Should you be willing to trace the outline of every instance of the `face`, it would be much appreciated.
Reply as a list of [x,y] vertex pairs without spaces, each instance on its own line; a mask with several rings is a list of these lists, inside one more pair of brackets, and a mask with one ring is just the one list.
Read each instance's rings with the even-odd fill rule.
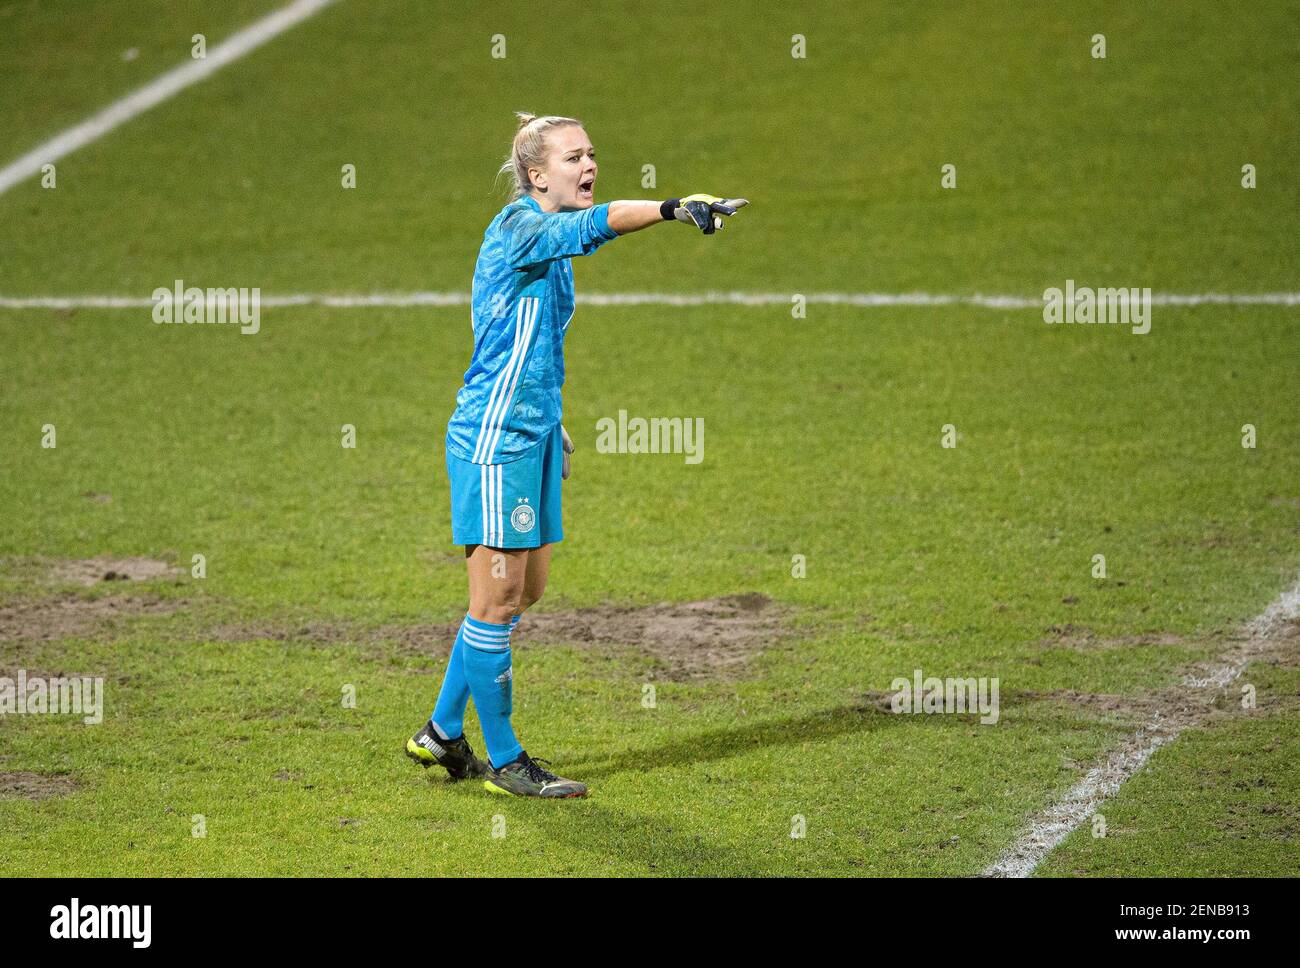
[[594,185],[597,173],[595,151],[584,129],[572,124],[549,131],[547,142],[547,166],[543,171],[535,168],[529,170],[534,186],[534,193],[549,211],[570,211],[590,208],[594,203]]

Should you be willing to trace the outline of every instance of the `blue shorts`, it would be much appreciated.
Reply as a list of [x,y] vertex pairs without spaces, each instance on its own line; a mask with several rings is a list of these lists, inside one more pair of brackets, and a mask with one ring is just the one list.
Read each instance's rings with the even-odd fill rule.
[[563,540],[561,516],[561,482],[563,453],[560,427],[557,423],[550,433],[519,458],[508,463],[491,465],[478,464],[447,455],[447,466],[450,483],[453,542],[464,545],[482,544],[496,548],[531,548]]

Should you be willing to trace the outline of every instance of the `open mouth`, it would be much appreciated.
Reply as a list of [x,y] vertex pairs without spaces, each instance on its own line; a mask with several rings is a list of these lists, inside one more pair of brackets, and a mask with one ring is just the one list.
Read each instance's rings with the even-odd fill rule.
[[580,181],[578,188],[579,197],[588,198],[592,197],[594,184],[594,176]]

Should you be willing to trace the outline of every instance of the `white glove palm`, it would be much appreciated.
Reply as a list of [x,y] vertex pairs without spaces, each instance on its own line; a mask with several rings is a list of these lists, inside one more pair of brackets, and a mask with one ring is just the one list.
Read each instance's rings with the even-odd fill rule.
[[571,466],[570,455],[574,450],[573,442],[564,427],[561,424],[562,446],[563,453],[562,464],[562,480],[567,480],[570,475]]

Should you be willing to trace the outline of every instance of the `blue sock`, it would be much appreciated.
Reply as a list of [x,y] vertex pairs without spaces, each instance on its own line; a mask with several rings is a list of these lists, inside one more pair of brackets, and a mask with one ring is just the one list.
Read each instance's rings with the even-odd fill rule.
[[[430,722],[436,734],[446,741],[463,736],[463,721],[470,693],[469,685],[465,673],[463,656],[464,652],[465,623],[474,622],[467,613],[458,632],[444,677],[435,708],[430,717]],[[510,624],[511,631],[516,626],[521,616],[514,616]],[[474,623],[481,626],[486,623]]]
[[496,769],[518,757],[523,748],[514,735],[510,720],[512,709],[512,675],[510,641],[511,625],[497,625],[479,622],[467,617],[463,658],[464,671],[478,714],[490,763]]

